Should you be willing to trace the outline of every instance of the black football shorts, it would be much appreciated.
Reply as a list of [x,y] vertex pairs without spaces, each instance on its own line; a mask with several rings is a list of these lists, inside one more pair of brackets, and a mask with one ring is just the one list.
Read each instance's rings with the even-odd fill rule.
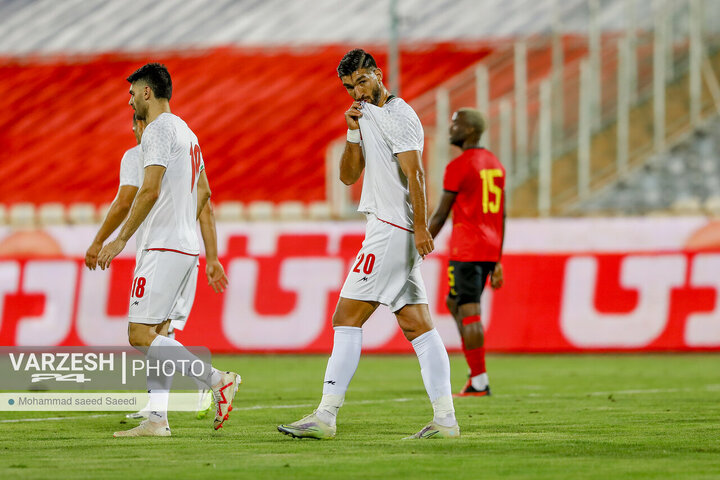
[[471,262],[449,261],[448,269],[449,291],[449,297],[455,300],[458,306],[468,303],[479,303],[481,296],[489,275],[492,275],[496,264],[495,262]]

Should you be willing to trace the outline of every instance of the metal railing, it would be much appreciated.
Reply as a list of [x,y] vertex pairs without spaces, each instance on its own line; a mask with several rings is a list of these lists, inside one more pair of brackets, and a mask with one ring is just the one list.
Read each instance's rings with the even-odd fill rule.
[[[564,35],[559,14],[555,15],[552,33],[497,44],[494,52],[477,64],[412,102],[425,128],[427,140],[425,157],[430,203],[434,204],[441,192],[443,169],[452,154],[447,140],[450,115],[456,109],[465,106],[475,106],[485,113],[487,126],[483,141],[505,165],[508,177],[506,183],[508,205],[512,210],[515,192],[532,184],[534,203],[517,210],[543,216],[561,212],[574,201],[587,198],[598,185],[627,172],[650,154],[664,151],[683,132],[702,123],[708,101],[720,109],[720,88],[707,56],[720,49],[716,25],[710,25],[712,18],[703,15],[704,0],[653,0],[652,14],[636,18],[639,0],[625,0],[626,25],[624,30],[604,31],[597,20],[600,6],[598,0],[587,0],[590,16],[587,35]],[[328,194],[336,214],[341,216],[351,209],[349,190],[337,182],[337,164],[344,142],[339,140],[328,148]],[[646,138],[633,128],[638,114],[651,121],[652,134]],[[553,185],[553,180],[563,173],[562,168],[575,177]],[[673,111],[669,112],[667,99],[669,87],[673,94]],[[710,95],[703,97],[703,76]],[[686,107],[677,109],[678,101]]]

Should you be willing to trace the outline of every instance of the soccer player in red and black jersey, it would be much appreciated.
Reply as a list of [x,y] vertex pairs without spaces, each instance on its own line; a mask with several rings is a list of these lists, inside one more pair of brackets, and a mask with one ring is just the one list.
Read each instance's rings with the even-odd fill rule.
[[503,270],[500,262],[504,238],[505,224],[504,192],[506,176],[504,167],[493,153],[480,146],[480,140],[485,128],[484,120],[480,112],[474,109],[464,108],[454,113],[450,130],[450,143],[461,148],[464,152],[447,165],[444,177],[444,191],[439,205],[431,217],[429,229],[434,239],[437,235],[452,210],[453,228],[450,243],[448,274],[450,291],[446,300],[447,306],[455,319],[463,342],[463,350],[470,369],[470,378],[462,390],[453,396],[480,396],[491,395],[485,363],[484,332],[481,320],[480,298],[489,275],[491,285],[495,290],[503,285]]

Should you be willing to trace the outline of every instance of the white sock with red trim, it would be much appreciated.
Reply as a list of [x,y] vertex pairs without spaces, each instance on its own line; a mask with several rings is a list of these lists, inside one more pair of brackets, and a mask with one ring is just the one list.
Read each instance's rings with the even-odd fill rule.
[[324,379],[322,400],[315,413],[320,420],[332,426],[336,424],[337,414],[344,401],[345,394],[359,363],[362,343],[362,328],[338,326],[334,328],[334,342],[332,354],[328,361]]
[[434,422],[445,427],[454,426],[457,422],[455,416],[451,393],[449,357],[441,338],[435,328],[415,338],[411,343],[417,354],[421,369],[421,375],[427,392],[434,410]]

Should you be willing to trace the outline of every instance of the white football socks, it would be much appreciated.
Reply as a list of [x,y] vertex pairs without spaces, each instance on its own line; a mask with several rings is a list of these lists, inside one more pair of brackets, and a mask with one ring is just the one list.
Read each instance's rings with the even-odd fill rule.
[[472,387],[478,391],[486,389],[489,383],[488,373],[483,373],[470,378]]
[[442,426],[451,427],[457,423],[455,416],[451,393],[449,357],[442,341],[436,329],[432,329],[416,338],[411,342],[418,357],[421,369],[421,375],[427,392],[434,410],[434,422]]
[[[148,403],[143,409],[154,414],[153,421],[166,421],[169,399],[169,394],[174,376],[168,375],[164,375],[161,371],[149,370],[147,375]],[[169,338],[174,338],[174,330],[168,333]]]
[[362,343],[362,328],[339,326],[334,328],[334,343],[331,356],[328,361],[324,379],[322,400],[315,413],[320,420],[332,426],[336,424],[337,413],[343,403],[345,394],[359,363]]
[[[153,341],[147,351],[147,357],[152,360],[156,360],[160,362],[169,361],[174,362],[177,370],[182,371],[185,376],[195,378],[211,388],[221,381],[221,372],[201,360],[184,347],[181,343],[176,340],[168,338],[159,334]],[[205,365],[200,375],[195,375],[193,370],[197,371],[199,368],[189,368],[195,362],[201,362]]]
[[[144,409],[161,418],[165,421],[168,408],[169,394],[173,378],[171,375],[164,375],[162,371],[158,372],[154,370],[150,370],[147,376],[148,396],[148,404]],[[162,421],[158,419],[151,419],[154,421]]]

